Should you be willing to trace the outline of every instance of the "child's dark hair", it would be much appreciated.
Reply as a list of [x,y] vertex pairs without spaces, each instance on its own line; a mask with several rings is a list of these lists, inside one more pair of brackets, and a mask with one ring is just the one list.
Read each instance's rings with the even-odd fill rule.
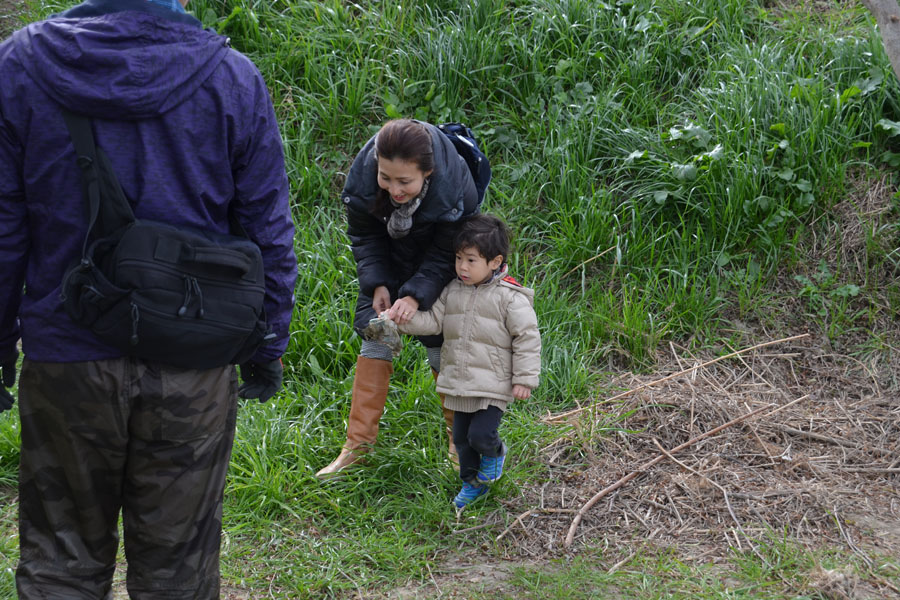
[[503,263],[506,263],[509,251],[509,229],[501,219],[489,214],[481,213],[468,218],[460,226],[454,238],[454,251],[459,251],[468,248],[475,248],[485,259],[490,260],[499,255],[503,256]]

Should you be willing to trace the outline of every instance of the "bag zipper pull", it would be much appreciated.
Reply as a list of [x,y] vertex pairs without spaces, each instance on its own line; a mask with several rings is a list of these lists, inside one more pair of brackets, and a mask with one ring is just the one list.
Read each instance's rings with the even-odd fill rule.
[[136,304],[132,302],[131,305],[132,333],[130,340],[130,344],[133,346],[137,344],[139,340],[138,335],[139,310]]
[[192,286],[192,278],[183,275],[184,289],[184,296],[183,305],[179,308],[177,312],[177,316],[182,317],[186,314],[188,305],[189,305],[191,300]]
[[203,297],[201,288],[200,288],[198,280],[194,277],[191,277],[192,285],[199,302],[199,308],[197,313],[197,317],[202,318],[204,317],[205,313],[203,305]]

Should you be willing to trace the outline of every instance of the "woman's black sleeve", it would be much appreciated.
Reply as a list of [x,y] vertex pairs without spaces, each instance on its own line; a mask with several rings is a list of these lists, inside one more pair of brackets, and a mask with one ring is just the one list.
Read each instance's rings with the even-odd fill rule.
[[368,296],[373,296],[375,288],[382,285],[392,287],[396,284],[390,265],[390,240],[384,223],[372,215],[347,207],[347,218],[348,224],[347,233],[351,243],[351,249],[357,265],[357,275],[361,292]]

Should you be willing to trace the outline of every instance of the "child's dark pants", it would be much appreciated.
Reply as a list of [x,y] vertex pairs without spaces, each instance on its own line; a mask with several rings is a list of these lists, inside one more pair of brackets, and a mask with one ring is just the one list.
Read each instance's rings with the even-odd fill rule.
[[492,405],[487,408],[473,413],[455,412],[453,430],[453,441],[459,457],[460,469],[460,476],[463,481],[474,482],[480,466],[482,456],[496,457],[500,455],[502,450],[502,444],[497,430],[504,412]]

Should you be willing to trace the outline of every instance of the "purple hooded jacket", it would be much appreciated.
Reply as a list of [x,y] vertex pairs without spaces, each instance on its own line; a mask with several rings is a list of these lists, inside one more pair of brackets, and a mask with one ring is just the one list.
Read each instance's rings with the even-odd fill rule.
[[277,339],[258,351],[255,361],[277,359],[286,349],[297,269],[282,144],[269,94],[260,73],[248,59],[228,46],[228,39],[203,29],[195,18],[143,0],[90,0],[55,17],[26,27],[0,45],[0,358],[11,355],[20,336],[26,356],[34,361],[67,362],[113,358],[121,355],[69,319],[59,298],[63,272],[79,257],[88,222],[74,150],[60,111],[61,106],[93,118],[96,143],[106,151],[126,195],[132,200],[135,217],[227,233],[230,209],[262,252],[266,278],[265,312]]

